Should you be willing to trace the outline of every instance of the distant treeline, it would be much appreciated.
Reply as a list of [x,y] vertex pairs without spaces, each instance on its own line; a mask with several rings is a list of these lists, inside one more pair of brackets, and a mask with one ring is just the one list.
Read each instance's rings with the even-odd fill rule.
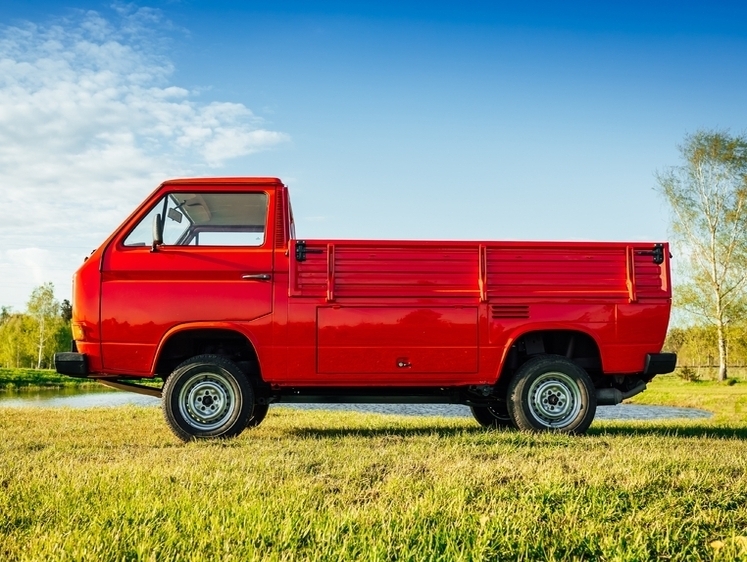
[[[716,326],[700,325],[701,326],[677,327],[670,327],[665,344],[665,350],[677,353],[678,357],[677,364],[681,367],[716,367],[719,363],[718,335]],[[727,362],[729,366],[738,367],[747,365],[747,325],[728,326],[728,338],[729,344]]]
[[7,306],[0,307],[0,367],[11,368],[53,368],[54,352],[69,350],[71,345],[71,322],[72,310],[69,301],[63,299],[61,303],[55,299],[53,283],[46,283],[34,289],[24,312],[14,312]]

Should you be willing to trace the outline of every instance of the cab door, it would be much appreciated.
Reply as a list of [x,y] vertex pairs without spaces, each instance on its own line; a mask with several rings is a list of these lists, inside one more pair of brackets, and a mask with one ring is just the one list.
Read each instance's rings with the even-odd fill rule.
[[[158,345],[169,330],[185,323],[250,322],[270,314],[272,309],[273,241],[267,230],[273,191],[232,191],[226,188],[197,190],[193,187],[180,190],[173,191],[159,198],[136,225],[113,242],[107,250],[102,266],[101,329],[103,368],[108,372],[141,375],[150,374]],[[163,244],[153,248],[152,223],[159,219],[163,225]]]

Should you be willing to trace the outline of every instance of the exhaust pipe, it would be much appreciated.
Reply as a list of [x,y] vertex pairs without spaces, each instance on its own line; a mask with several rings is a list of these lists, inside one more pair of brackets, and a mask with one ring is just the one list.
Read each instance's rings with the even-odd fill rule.
[[642,392],[647,388],[646,383],[641,381],[637,386],[630,390],[623,392],[618,389],[612,388],[596,389],[597,406],[608,406],[620,404],[624,400],[632,397]]

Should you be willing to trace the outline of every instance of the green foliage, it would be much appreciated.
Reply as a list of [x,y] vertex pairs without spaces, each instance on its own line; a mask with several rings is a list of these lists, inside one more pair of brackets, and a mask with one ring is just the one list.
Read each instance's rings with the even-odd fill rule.
[[48,370],[5,368],[0,368],[0,391],[17,390],[32,390],[48,388],[56,388],[99,385],[96,382],[84,379],[71,378],[65,375],[60,375],[52,370]]
[[690,396],[701,393],[729,415],[698,422],[595,423],[586,437],[481,430],[472,420],[404,417],[272,409],[264,424],[234,440],[181,444],[168,431],[157,408],[127,408],[87,410],[0,410],[0,558],[27,560],[459,560],[747,560],[747,532],[747,423],[731,412],[747,385],[728,387],[714,383],[685,383],[673,377],[657,377],[643,396]]
[[27,305],[27,313],[15,313],[8,307],[2,307],[0,314],[0,367],[13,368],[52,368],[54,352],[69,350],[72,339],[68,308],[61,306],[54,296],[54,286],[50,283],[46,283],[33,290]]
[[679,377],[686,381],[691,382],[698,381],[700,378],[698,372],[693,368],[689,366],[685,366],[677,370],[676,373]]
[[27,314],[33,319],[36,338],[35,347],[37,351],[37,359],[36,368],[38,369],[42,367],[50,341],[55,342],[54,335],[61,320],[59,313],[60,309],[59,303],[54,296],[54,288],[52,283],[46,283],[33,290],[27,305]]
[[[717,331],[715,326],[705,325],[692,325],[685,327],[674,327],[669,329],[663,350],[677,353],[678,358],[677,362],[679,367],[693,370],[698,379],[717,377],[719,355]],[[747,366],[747,325],[743,322],[727,326],[726,332],[730,341],[729,356],[729,373]],[[679,376],[683,374],[678,371]]]
[[678,253],[682,258],[680,272],[685,280],[675,290],[675,304],[698,321],[716,327],[719,353],[719,379],[726,379],[729,335],[726,330],[730,324],[743,317],[746,308],[744,291],[747,280],[747,138],[718,131],[700,131],[687,137],[680,149],[684,163],[657,176],[661,192],[671,207],[674,239]]
[[32,366],[34,364],[33,357],[34,350],[33,347],[34,333],[32,319],[23,313],[10,313],[2,324],[0,324],[0,352],[1,364],[10,367]]
[[70,322],[72,318],[72,305],[68,299],[64,299],[60,304],[60,315],[62,319],[66,322]]

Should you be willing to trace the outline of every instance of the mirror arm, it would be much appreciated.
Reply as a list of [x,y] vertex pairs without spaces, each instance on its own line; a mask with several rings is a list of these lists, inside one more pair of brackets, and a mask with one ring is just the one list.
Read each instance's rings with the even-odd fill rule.
[[156,252],[158,246],[163,244],[163,230],[164,220],[160,214],[156,214],[154,217],[153,226],[152,232],[153,240],[151,248],[151,252]]

